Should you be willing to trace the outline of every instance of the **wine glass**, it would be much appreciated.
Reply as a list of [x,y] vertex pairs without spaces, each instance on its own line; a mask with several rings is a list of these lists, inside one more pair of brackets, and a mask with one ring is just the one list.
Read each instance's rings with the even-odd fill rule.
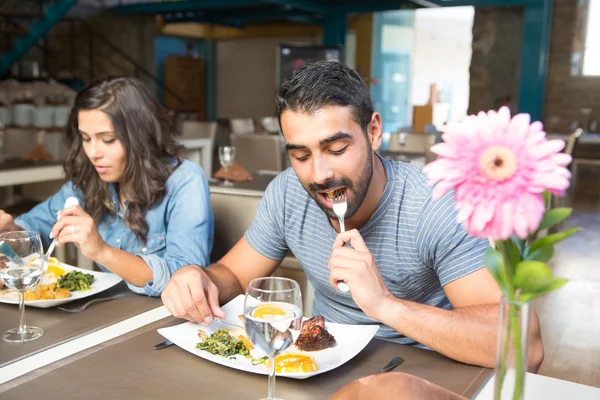
[[254,279],[248,284],[244,304],[244,318],[245,328],[249,338],[255,347],[263,351],[268,357],[269,376],[268,381],[268,396],[265,400],[275,400],[275,357],[293,343],[293,338],[290,329],[299,329],[302,318],[302,303],[300,287],[296,281],[286,278],[269,277]]
[[0,277],[6,286],[17,291],[19,296],[19,327],[8,330],[2,336],[3,340],[10,342],[22,342],[34,340],[39,338],[45,333],[42,328],[24,325],[24,292],[36,285],[44,272],[47,261],[44,254],[41,240],[38,233],[25,231],[17,232],[8,232],[0,234]]
[[404,154],[404,149],[407,143],[408,134],[405,132],[399,132],[398,137],[398,143],[401,149],[398,158],[401,161],[405,161],[408,159],[407,158]]
[[233,164],[235,157],[236,148],[232,146],[220,146],[218,151],[219,153],[219,160],[221,165],[225,170],[225,178],[223,182],[223,186],[233,186],[233,183],[227,179],[228,175],[228,170]]

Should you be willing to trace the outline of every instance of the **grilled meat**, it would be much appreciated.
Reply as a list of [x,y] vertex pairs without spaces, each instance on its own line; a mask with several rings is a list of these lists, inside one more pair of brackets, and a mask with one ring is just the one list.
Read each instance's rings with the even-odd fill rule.
[[325,328],[325,321],[323,316],[316,316],[306,321],[305,320],[302,326],[300,334],[297,339],[295,345],[299,350],[308,351],[316,351],[335,346],[336,342],[334,337]]

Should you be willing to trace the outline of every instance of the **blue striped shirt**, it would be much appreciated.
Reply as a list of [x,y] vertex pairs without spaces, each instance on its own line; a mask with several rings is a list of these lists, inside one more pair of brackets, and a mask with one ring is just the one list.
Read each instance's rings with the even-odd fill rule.
[[[431,189],[420,169],[409,164],[389,161],[382,158],[387,180],[382,197],[372,217],[359,231],[376,262],[384,282],[391,293],[398,298],[446,309],[453,309],[442,287],[483,267],[483,254],[489,245],[486,241],[468,236],[464,228],[457,223],[452,192],[436,202],[431,199]],[[349,294],[338,291],[329,284],[328,262],[334,241],[337,235],[328,218],[306,191],[291,168],[277,176],[269,185],[257,211],[257,216],[245,235],[250,246],[262,255],[275,260],[283,260],[289,248],[298,259],[315,291],[313,315],[322,315],[329,321],[348,324],[380,324],[377,337],[405,344],[416,344],[413,340],[405,337],[392,328],[382,324],[363,313]]]

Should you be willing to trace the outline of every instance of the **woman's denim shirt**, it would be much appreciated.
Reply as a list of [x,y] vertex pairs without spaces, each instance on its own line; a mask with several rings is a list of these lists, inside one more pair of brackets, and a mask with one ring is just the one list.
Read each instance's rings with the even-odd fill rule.
[[[189,160],[185,160],[171,175],[166,182],[166,193],[161,202],[148,211],[145,217],[148,227],[146,242],[140,241],[125,223],[123,211],[114,184],[109,184],[112,208],[118,211],[116,215],[105,215],[97,227],[100,236],[108,245],[138,256],[144,259],[153,272],[153,279],[143,287],[138,287],[128,283],[129,288],[136,293],[152,296],[159,296],[174,272],[184,266],[192,264],[207,267],[213,244],[214,230],[214,221],[210,203],[210,196],[208,183],[201,168]],[[25,214],[18,217],[14,222],[26,230],[39,232],[45,248],[49,247],[51,229],[57,220],[57,212],[63,208],[66,199],[71,196],[77,197],[82,205],[83,201],[82,192],[74,189],[72,183],[68,182],[54,195]],[[100,265],[101,270],[109,271]]]

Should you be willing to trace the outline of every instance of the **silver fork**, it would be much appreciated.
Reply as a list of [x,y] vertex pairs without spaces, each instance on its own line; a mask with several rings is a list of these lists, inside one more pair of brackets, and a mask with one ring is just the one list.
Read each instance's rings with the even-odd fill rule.
[[125,296],[125,294],[124,293],[120,293],[115,295],[106,297],[93,299],[80,306],[72,308],[70,308],[56,307],[61,310],[72,313],[76,313],[81,312],[88,308],[90,305],[95,303],[113,300]]
[[[339,222],[340,228],[340,233],[345,232],[345,225],[344,221],[347,210],[346,191],[342,190],[337,194],[333,197],[332,201],[333,205],[333,210],[337,217]],[[337,284],[339,290],[342,292],[349,292],[349,287],[345,282],[341,281]]]

